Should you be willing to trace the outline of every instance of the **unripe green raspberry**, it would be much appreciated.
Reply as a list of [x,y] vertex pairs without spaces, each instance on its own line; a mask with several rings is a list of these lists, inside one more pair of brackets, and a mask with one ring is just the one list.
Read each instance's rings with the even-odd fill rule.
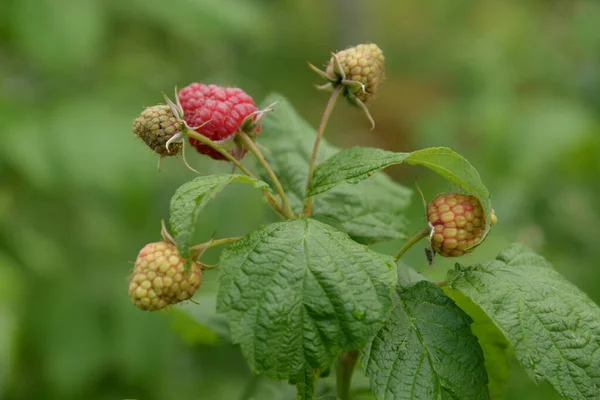
[[133,272],[130,278],[129,295],[135,306],[143,310],[155,311],[191,298],[202,283],[201,268],[196,262],[192,261],[188,274],[185,273],[185,262],[173,244],[163,241],[148,244],[141,249],[136,260]]
[[182,120],[174,115],[172,109],[167,105],[155,105],[157,106],[147,107],[134,122],[133,129],[133,133],[140,138],[154,151],[162,156],[175,156],[182,150],[182,141],[174,141],[170,143],[168,150],[166,145],[167,141],[183,130],[184,124]]
[[[437,195],[427,207],[427,218],[432,229],[430,239],[432,249],[444,257],[457,257],[472,251],[468,249],[482,241],[485,229],[485,216],[483,208],[476,197],[468,195],[451,193]],[[492,210],[491,225],[495,224],[497,219],[495,214]]]
[[[375,44],[361,44],[336,53],[337,57],[345,75],[345,79],[350,81],[361,82],[364,86],[364,90],[357,90],[353,94],[365,103],[372,98],[376,93],[379,83],[384,79],[384,58],[382,50]],[[332,76],[336,75],[334,57],[329,62],[326,71],[328,75]]]

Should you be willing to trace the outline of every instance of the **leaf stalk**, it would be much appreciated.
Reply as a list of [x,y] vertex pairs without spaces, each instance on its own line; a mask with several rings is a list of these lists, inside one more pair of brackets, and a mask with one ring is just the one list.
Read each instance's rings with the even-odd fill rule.
[[[222,155],[248,176],[255,179],[258,179],[252,172],[245,167],[242,163],[226,150],[210,139],[205,136],[191,130],[187,129],[184,134],[210,147]],[[290,218],[278,204],[281,202],[266,189],[262,189],[267,199],[268,204],[279,214],[286,218]]]

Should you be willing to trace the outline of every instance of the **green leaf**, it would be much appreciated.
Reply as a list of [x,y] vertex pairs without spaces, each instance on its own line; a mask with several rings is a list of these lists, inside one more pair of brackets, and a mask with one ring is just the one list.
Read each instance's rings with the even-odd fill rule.
[[[231,342],[230,334],[227,322],[225,318],[216,312],[216,303],[217,305],[216,293],[209,293],[205,294],[200,291],[194,297],[194,302],[186,302],[171,308],[176,320],[180,322],[176,327],[179,332],[185,337],[189,339],[198,341],[204,339],[203,332],[211,332],[214,339],[212,342],[220,340],[226,342]],[[182,318],[186,317],[187,321]]]
[[313,206],[313,217],[323,222],[333,226],[347,233],[356,241],[364,244],[368,244],[397,239],[406,239],[407,219],[403,216],[410,201],[411,191],[399,185],[384,174],[378,174],[371,179],[355,186],[338,187],[315,199]]
[[311,400],[314,398],[315,392],[316,377],[315,372],[312,368],[305,366],[303,373],[296,376],[296,382],[297,400]]
[[463,157],[447,148],[429,148],[409,153],[397,153],[376,148],[356,147],[340,151],[319,165],[315,170],[308,195],[312,196],[326,192],[341,184],[356,184],[368,178],[375,173],[389,166],[402,163],[427,167],[457,185],[468,193],[478,198],[482,205],[486,214],[486,235],[490,225],[492,208],[488,189],[484,186],[476,169]]
[[206,204],[228,185],[234,182],[248,183],[257,188],[265,189],[270,188],[266,183],[252,178],[240,175],[235,175],[225,174],[223,175],[211,175],[198,177],[184,184],[177,189],[171,200],[170,207],[170,219],[171,233],[177,243],[177,247],[182,257],[189,258],[190,254],[189,249],[190,244],[195,229],[197,217]]
[[521,245],[513,245],[501,253],[496,260],[469,267],[457,265],[455,270],[449,272],[448,281],[451,288],[460,291],[481,308],[500,330],[512,346],[517,358],[535,382],[547,381],[562,396],[569,399],[600,399],[600,357],[598,357],[600,346],[600,308],[575,286],[566,280],[543,258]]
[[482,351],[470,328],[471,319],[444,294],[441,289],[431,282],[421,281],[406,289],[399,289],[394,301],[395,305],[388,323],[378,331],[372,341],[364,350],[363,358],[366,374],[370,377],[372,389],[377,398],[386,400],[417,399],[429,400],[434,399],[459,399],[463,400],[478,399],[488,399],[487,380]]
[[376,148],[355,147],[342,150],[331,157],[316,167],[309,191],[307,196],[314,196],[327,191],[342,183],[355,184],[371,176],[375,173],[391,165],[402,163],[410,153],[397,153]]
[[397,279],[394,263],[390,257],[381,255],[353,241],[346,235],[327,225],[311,219],[298,219],[269,225],[232,244],[222,253],[218,311],[224,313],[229,323],[233,342],[241,345],[241,349],[253,373],[264,373],[275,379],[289,379],[291,383],[305,379],[306,368],[318,371],[325,371],[339,352],[361,348],[380,325],[384,323],[391,307],[391,298]]
[[398,284],[403,288],[407,288],[422,280],[429,280],[425,276],[415,270],[411,267],[400,260],[397,264]]
[[[385,174],[379,173],[371,179],[352,186],[340,186],[315,199],[312,208],[312,216],[349,234],[353,239],[362,243],[368,243],[405,238],[407,222],[403,214],[409,204],[412,191],[396,183]],[[300,213],[305,192],[309,162],[316,133],[314,129],[298,114],[287,100],[277,95],[271,95],[263,102],[264,106],[279,101],[273,112],[267,114],[263,122],[262,132],[258,137],[259,143],[268,150],[266,157],[280,179],[295,212]],[[322,140],[316,162],[320,162],[340,150]],[[264,174],[262,178],[268,181],[268,177]]]
[[484,354],[485,366],[489,381],[488,385],[489,389],[490,397],[495,400],[500,400],[505,398],[506,392],[506,387],[510,376],[510,372],[512,351],[508,342],[502,333],[484,312],[468,298],[458,291],[451,290],[446,287],[444,291],[461,309],[470,316],[473,321],[471,328],[473,334],[477,337]]

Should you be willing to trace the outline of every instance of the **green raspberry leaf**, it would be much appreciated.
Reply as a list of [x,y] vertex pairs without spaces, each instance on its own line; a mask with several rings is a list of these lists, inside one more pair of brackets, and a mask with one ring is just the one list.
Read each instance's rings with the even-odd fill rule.
[[306,369],[325,371],[339,352],[361,348],[369,338],[385,321],[390,311],[392,295],[397,278],[393,260],[351,240],[348,236],[330,226],[312,219],[298,219],[269,225],[233,243],[222,253],[220,283],[217,308],[228,320],[233,342],[239,345],[253,373],[263,373],[275,379],[289,379],[291,383],[306,382]]
[[296,382],[297,400],[313,400],[315,393],[316,378],[315,371],[308,367],[305,367],[303,373],[296,375]]
[[183,329],[178,329],[182,336],[190,338],[195,331],[210,330],[218,341],[228,343],[232,342],[227,322],[225,318],[216,312],[216,293],[204,293],[201,289],[193,298],[194,302],[185,302],[172,307],[170,312],[177,318],[177,314],[187,317],[189,321],[188,327],[191,332],[189,334],[183,330],[187,327],[179,325]]
[[448,281],[451,289],[460,291],[478,305],[495,324],[513,347],[515,355],[535,382],[547,381],[562,396],[569,399],[600,399],[600,339],[600,308],[576,287],[565,279],[542,257],[521,245],[513,245],[501,253],[495,260],[469,267],[457,265],[455,270],[449,272]]
[[[312,216],[347,233],[355,240],[366,244],[396,239],[405,238],[407,222],[404,213],[409,204],[412,191],[396,183],[385,174],[379,172],[371,179],[352,186],[340,186],[315,199],[312,209]],[[295,212],[300,214],[305,191],[309,162],[316,133],[314,129],[299,115],[288,101],[277,95],[271,95],[264,102],[265,106],[278,101],[274,111],[267,114],[264,119],[261,133],[258,137],[259,144],[268,149],[266,157],[282,183]],[[322,140],[316,162],[321,162],[340,150]],[[269,181],[265,173],[262,178]]]
[[314,196],[325,192],[343,183],[356,184],[370,177],[375,173],[392,165],[402,163],[410,153],[397,153],[376,148],[355,147],[342,150],[335,154],[324,162],[318,165],[314,172],[309,191],[307,196]]
[[495,400],[500,400],[505,398],[506,388],[510,375],[512,352],[510,345],[502,333],[484,312],[468,298],[458,291],[450,290],[446,286],[444,292],[466,313],[472,318],[473,322],[471,326],[472,333],[476,336],[483,351],[485,362],[485,366],[489,381],[488,385],[489,389],[490,397]]
[[399,288],[395,296],[392,314],[387,324],[377,332],[371,343],[364,350],[363,358],[366,374],[370,377],[372,390],[378,400],[424,399],[449,400],[459,399],[463,400],[488,399],[487,379],[482,351],[470,328],[471,319],[447,297],[439,287],[429,281],[421,281],[405,289]]
[[425,276],[415,270],[411,267],[400,260],[397,263],[398,285],[404,288],[407,288],[411,286],[420,281],[428,280]]
[[313,196],[324,193],[342,184],[356,184],[368,178],[375,173],[392,165],[403,163],[427,167],[458,186],[468,193],[478,198],[484,209],[486,216],[486,236],[489,231],[492,211],[489,191],[483,183],[477,171],[465,158],[448,148],[429,148],[409,153],[397,153],[376,148],[355,147],[348,149],[342,150],[317,166],[315,170],[308,195]]
[[266,189],[270,188],[265,182],[241,175],[222,174],[224,175],[213,175],[197,177],[179,187],[176,191],[171,200],[170,207],[170,222],[171,232],[177,244],[177,249],[184,258],[189,258],[190,254],[189,248],[191,239],[195,230],[197,217],[206,204],[228,185],[234,182],[238,182],[250,184],[257,188]]

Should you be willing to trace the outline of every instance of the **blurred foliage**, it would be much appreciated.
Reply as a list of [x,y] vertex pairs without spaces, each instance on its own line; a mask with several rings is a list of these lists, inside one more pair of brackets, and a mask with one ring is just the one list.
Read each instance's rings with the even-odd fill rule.
[[[176,160],[166,160],[160,173],[156,170],[157,159],[131,135],[131,122],[144,106],[160,102],[160,91],[171,92],[173,85],[199,81],[241,86],[259,101],[272,90],[289,97],[310,122],[316,124],[327,97],[310,87],[320,79],[305,67],[305,61],[325,64],[330,51],[363,41],[376,41],[385,52],[388,78],[371,108],[378,129],[370,134],[365,116],[345,104],[337,108],[330,124],[329,140],[342,147],[360,144],[406,152],[429,145],[447,145],[467,157],[478,169],[491,192],[499,222],[483,247],[460,262],[473,263],[492,258],[507,244],[518,239],[545,255],[564,274],[600,303],[599,239],[600,151],[600,3],[588,0],[559,1],[393,0],[272,1],[266,0],[0,0],[0,317],[0,397],[7,399],[222,399],[267,398],[281,389],[252,378],[239,352],[208,330],[188,330],[189,321],[164,313],[148,314],[131,307],[125,279],[140,247],[159,238],[159,218],[167,215],[169,198],[177,186],[193,176]],[[198,242],[213,236],[241,235],[273,217],[253,190],[238,185],[226,190],[202,213],[197,234]],[[421,168],[401,166],[388,169],[391,176],[411,186],[417,180],[429,198],[449,186]],[[535,388],[515,362],[507,395],[516,399],[556,399],[549,387]],[[415,246],[404,260],[431,277],[441,277],[454,260],[439,260],[428,270],[421,246]],[[193,164],[204,172],[229,172],[228,166],[194,157]],[[411,220],[416,230],[423,212],[420,200],[413,199]],[[209,271],[202,292],[207,295],[216,291],[215,272]],[[378,250],[394,253],[400,242],[377,245]],[[219,251],[211,251],[208,262],[214,262]],[[200,298],[197,307],[213,306]]]

